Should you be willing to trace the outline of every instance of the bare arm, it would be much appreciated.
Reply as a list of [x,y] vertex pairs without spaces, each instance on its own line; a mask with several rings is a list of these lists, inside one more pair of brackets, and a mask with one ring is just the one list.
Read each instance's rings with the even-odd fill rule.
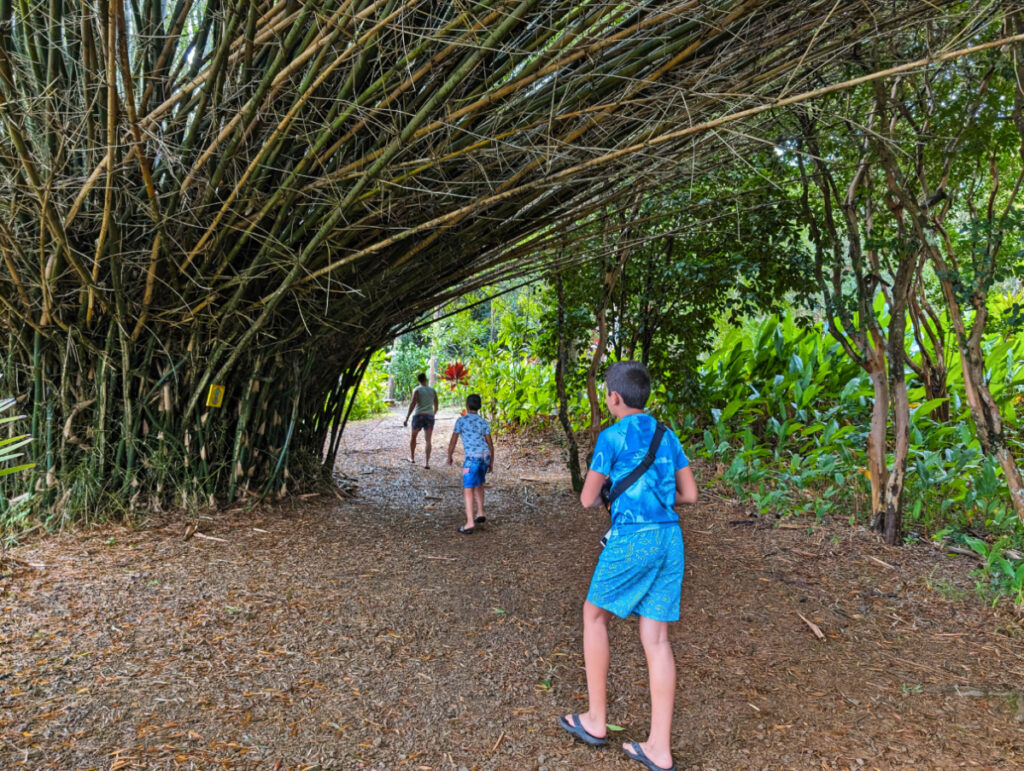
[[447,457],[447,464],[452,466],[453,460],[453,454],[457,444],[458,438],[458,434],[453,432],[449,443]]
[[488,468],[488,472],[493,471],[494,457],[494,448],[491,436],[490,434],[485,434],[486,443],[487,443],[490,455],[490,460]]
[[433,400],[434,413],[436,414],[439,410],[439,404],[437,395],[435,389]]
[[593,470],[589,470],[585,479],[583,487],[580,496],[580,501],[583,506],[587,508],[595,507],[601,503],[600,491],[608,476],[600,473]]
[[416,405],[417,400],[416,397],[416,390],[414,387],[413,395],[408,407],[407,415],[405,419],[404,424],[408,424],[408,420],[412,413]]
[[690,465],[680,469],[675,472],[676,493],[675,494],[674,505],[695,503],[698,498],[697,486]]

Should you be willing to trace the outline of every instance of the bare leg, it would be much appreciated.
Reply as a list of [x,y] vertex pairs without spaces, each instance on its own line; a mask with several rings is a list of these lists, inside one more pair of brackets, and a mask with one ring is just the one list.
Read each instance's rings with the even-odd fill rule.
[[410,443],[410,461],[415,463],[415,452],[417,440],[417,437],[419,433],[419,429],[413,429],[412,431]]
[[668,636],[668,624],[642,617],[639,621],[639,633],[645,651],[649,673],[651,697],[651,722],[649,738],[640,745],[649,759],[661,768],[668,768],[672,766],[671,743],[671,727],[673,712],[676,673],[673,654]]
[[476,517],[483,517],[484,501],[484,488],[482,485],[472,489],[476,505]]
[[424,429],[425,441],[425,468],[429,468],[432,445],[432,436],[433,430],[429,428]]
[[466,520],[465,528],[470,529],[474,528],[473,513],[474,488],[464,488],[464,496]]
[[586,731],[596,737],[605,737],[607,732],[607,675],[610,656],[607,624],[613,614],[585,600],[583,608],[583,642],[589,704],[588,711],[580,714],[580,721]]

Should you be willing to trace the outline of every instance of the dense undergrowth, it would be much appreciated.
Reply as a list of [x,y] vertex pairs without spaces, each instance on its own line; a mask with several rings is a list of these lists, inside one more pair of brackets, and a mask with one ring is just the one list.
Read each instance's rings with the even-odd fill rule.
[[[690,456],[706,458],[716,470],[717,482],[766,517],[817,521],[830,520],[866,524],[870,518],[870,479],[865,450],[872,406],[872,384],[819,324],[795,322],[790,316],[771,315],[724,329],[685,389],[674,383],[658,382],[649,409],[679,433]],[[973,431],[956,361],[948,369],[949,405],[926,398],[924,386],[910,373],[911,424],[904,527],[904,540],[930,539],[977,552],[979,589],[1024,604],[1024,536],[996,460],[985,455]],[[391,354],[378,354],[366,376],[354,414],[358,417],[383,409],[389,371],[396,383],[399,403],[404,404],[416,371],[427,369],[432,355],[438,364],[438,389],[444,401],[457,405],[468,391],[482,394],[488,417],[506,431],[555,424],[558,407],[555,373],[544,331],[541,290],[495,300],[488,316],[466,312],[397,343]],[[992,333],[983,341],[990,387],[1003,415],[1009,441],[1016,456],[1024,455],[1024,431],[1018,411],[1024,398],[1024,339]],[[581,430],[589,423],[589,407],[583,385],[589,355],[580,355],[569,378],[569,412],[574,429]],[[457,360],[469,370],[467,382],[446,382],[444,367]],[[907,348],[913,354],[916,342],[908,335]]]

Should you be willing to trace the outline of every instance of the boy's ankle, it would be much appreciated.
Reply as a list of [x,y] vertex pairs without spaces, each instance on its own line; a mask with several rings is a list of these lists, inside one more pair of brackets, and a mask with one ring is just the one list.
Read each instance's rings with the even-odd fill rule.
[[603,738],[607,736],[607,716],[594,715],[589,711],[581,714],[581,720],[585,720],[585,726],[590,734],[596,737]]

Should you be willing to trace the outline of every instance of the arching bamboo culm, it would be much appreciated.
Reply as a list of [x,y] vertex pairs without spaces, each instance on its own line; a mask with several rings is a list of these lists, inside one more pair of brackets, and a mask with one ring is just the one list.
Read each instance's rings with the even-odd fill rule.
[[[368,354],[429,309],[474,287],[539,268],[554,241],[567,246],[560,226],[635,195],[644,186],[680,184],[743,152],[755,139],[763,109],[865,73],[856,46],[910,29],[944,11],[964,26],[921,56],[938,56],[972,38],[972,23],[1013,10],[1008,3],[634,0],[629,2],[346,0],[92,0],[0,1],[0,318],[7,332],[2,392],[19,397],[30,418],[38,464],[31,476],[5,478],[7,496],[29,491],[35,508],[56,522],[114,508],[191,504],[280,491],[329,467]],[[748,119],[743,132],[715,133],[738,114]],[[223,387],[221,406],[206,406],[212,386]]]

